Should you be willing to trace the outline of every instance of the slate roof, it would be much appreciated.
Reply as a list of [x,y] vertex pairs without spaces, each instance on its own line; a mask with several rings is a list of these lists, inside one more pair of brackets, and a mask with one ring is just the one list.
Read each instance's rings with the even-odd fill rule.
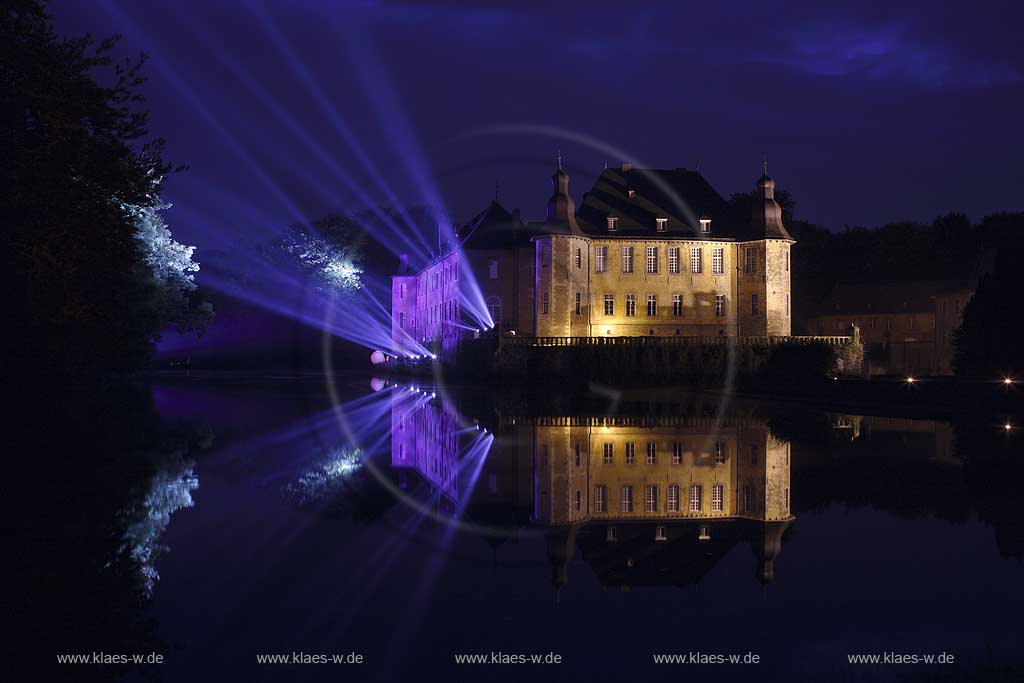
[[516,214],[511,213],[495,199],[482,211],[475,216],[465,225],[456,232],[464,248],[473,249],[503,249],[528,244],[530,235],[526,232],[526,227]]
[[818,308],[817,315],[923,313],[935,311],[935,297],[943,294],[971,289],[964,280],[937,280],[879,283],[838,283]]
[[[730,214],[726,200],[697,172],[681,168],[665,170],[653,169],[635,169],[625,166],[621,168],[605,169],[597,179],[592,189],[584,195],[583,201],[577,213],[577,219],[583,232],[604,238],[627,237],[739,239],[744,239],[748,233],[749,217],[741,218]],[[699,220],[702,216],[710,218],[712,231],[710,235],[701,234]],[[657,232],[656,218],[667,218],[666,232]],[[616,232],[609,232],[607,228],[608,217],[618,218]]]

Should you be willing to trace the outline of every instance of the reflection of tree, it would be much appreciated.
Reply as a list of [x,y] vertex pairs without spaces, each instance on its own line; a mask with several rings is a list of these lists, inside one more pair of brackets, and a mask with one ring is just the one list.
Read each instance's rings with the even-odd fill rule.
[[315,511],[329,517],[351,519],[366,523],[379,519],[386,511],[392,508],[396,501],[394,494],[378,479],[378,475],[390,478],[392,474],[387,466],[373,465],[384,469],[376,474],[362,461],[363,453],[359,450],[339,446],[330,450],[313,466],[285,485],[282,492],[285,498],[298,507]]
[[[41,388],[22,399],[17,424],[23,430],[22,465],[30,469],[15,492],[26,536],[14,563],[14,571],[24,602],[15,597],[13,610],[48,660],[57,652],[129,651],[134,652],[162,651],[164,647],[154,634],[154,624],[142,615],[154,580],[159,538],[173,512],[189,502],[196,482],[188,455],[208,442],[208,434],[191,424],[171,424],[159,419],[147,388],[119,386],[94,391]],[[105,680],[124,672],[124,667],[113,669],[95,666],[76,668],[76,680]]]

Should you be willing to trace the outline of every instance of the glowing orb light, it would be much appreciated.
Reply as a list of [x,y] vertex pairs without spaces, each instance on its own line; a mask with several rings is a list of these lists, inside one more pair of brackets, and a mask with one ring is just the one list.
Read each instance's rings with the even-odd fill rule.
[[371,362],[375,365],[383,364],[386,360],[386,355],[379,350],[376,350],[371,353],[370,358]]

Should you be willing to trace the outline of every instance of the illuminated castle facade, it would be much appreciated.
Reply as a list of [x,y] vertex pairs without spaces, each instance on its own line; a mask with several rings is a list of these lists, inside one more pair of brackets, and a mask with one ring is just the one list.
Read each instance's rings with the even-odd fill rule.
[[[529,337],[665,336],[787,336],[791,334],[791,248],[794,242],[782,222],[782,209],[774,197],[775,181],[766,172],[759,179],[749,215],[739,216],[699,173],[685,169],[645,170],[626,165],[603,171],[577,210],[569,192],[569,177],[560,167],[552,176],[553,188],[544,221],[522,222],[518,210],[509,213],[497,200],[457,231],[459,246],[418,272],[401,272],[393,277],[392,332],[394,341],[439,342],[447,350],[462,336],[493,324],[498,331]],[[466,316],[465,305],[478,298],[483,315]]]

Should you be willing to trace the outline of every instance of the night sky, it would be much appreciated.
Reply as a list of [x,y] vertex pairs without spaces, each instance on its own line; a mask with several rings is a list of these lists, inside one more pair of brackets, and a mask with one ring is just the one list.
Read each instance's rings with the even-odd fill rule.
[[167,218],[178,239],[207,248],[222,248],[300,218],[371,203],[419,205],[439,196],[454,220],[465,221],[493,198],[497,180],[501,202],[530,219],[542,218],[558,149],[562,152],[577,202],[604,165],[629,161],[649,167],[698,167],[722,194],[752,190],[766,154],[770,172],[797,200],[797,217],[838,228],[910,219],[927,221],[944,212],[962,209],[973,219],[998,210],[1020,210],[1024,171],[1024,52],[1019,34],[1024,8],[1019,2],[971,3],[954,9],[935,2],[868,7],[849,2],[664,3],[659,7],[637,7],[627,3],[475,2],[338,2],[295,0],[257,4],[212,0],[176,3],[59,0],[50,4],[61,33],[125,34],[119,54],[150,53],[148,94],[153,132],[167,138],[169,160],[191,167],[168,182],[164,196],[176,204]]

